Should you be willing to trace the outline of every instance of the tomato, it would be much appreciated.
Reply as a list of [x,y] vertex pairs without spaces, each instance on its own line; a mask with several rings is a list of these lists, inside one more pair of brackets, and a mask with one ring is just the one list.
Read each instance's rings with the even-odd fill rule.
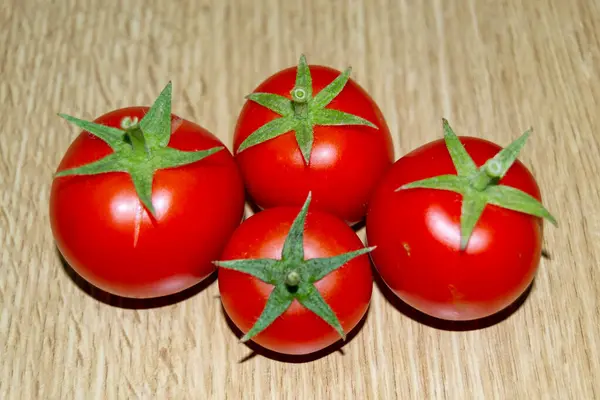
[[52,184],[50,198],[50,215],[51,227],[59,250],[73,269],[92,284],[112,294],[136,298],[156,297],[176,293],[200,282],[217,269],[212,261],[218,258],[230,235],[242,220],[244,207],[244,191],[242,179],[232,155],[214,135],[198,125],[170,113],[170,83],[155,104],[153,113],[149,107],[130,107],[114,110],[99,117],[92,123],[64,116],[70,121],[84,129],[68,148],[57,169],[57,174]]
[[341,219],[317,209],[309,210],[310,194],[301,210],[292,206],[275,207],[257,213],[244,221],[231,237],[218,264],[218,284],[223,307],[232,321],[245,335],[242,341],[251,340],[263,347],[276,352],[295,355],[312,353],[330,346],[355,328],[367,311],[372,293],[372,270],[367,254],[372,248],[365,248],[356,233]]
[[298,66],[284,69],[269,77],[250,94],[239,115],[234,133],[233,146],[235,157],[242,173],[248,194],[257,206],[262,209],[278,206],[301,206],[309,191],[313,194],[314,206],[337,216],[352,225],[364,218],[369,199],[378,182],[394,160],[394,151],[389,129],[379,108],[367,92],[349,77],[350,68],[343,72],[324,66],[306,64],[306,59],[302,55]]
[[381,278],[397,296],[411,306],[434,317],[450,320],[469,320],[482,318],[496,313],[514,302],[527,288],[533,280],[540,259],[543,228],[542,217],[555,223],[554,218],[541,205],[540,189],[531,173],[516,157],[530,132],[525,134],[505,149],[494,143],[480,138],[455,136],[448,123],[444,121],[445,139],[433,141],[410,152],[396,162],[388,172],[373,196],[366,220],[367,243],[377,247],[370,255]]

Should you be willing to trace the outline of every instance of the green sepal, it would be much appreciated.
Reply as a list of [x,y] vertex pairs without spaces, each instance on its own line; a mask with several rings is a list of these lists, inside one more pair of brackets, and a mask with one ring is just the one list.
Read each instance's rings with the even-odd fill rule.
[[152,202],[152,187],[154,172],[150,169],[146,168],[134,167],[133,169],[129,170],[129,172],[132,178],[132,182],[140,200],[145,207],[147,208],[151,215],[156,216],[156,212],[154,206]]
[[456,135],[446,119],[443,119],[444,139],[451,158],[459,176],[469,176],[477,172],[478,168]]
[[309,102],[313,98],[312,79],[311,73],[304,53],[300,57],[297,69],[295,84],[295,88],[303,88],[306,92],[306,96]]
[[463,195],[469,181],[461,176],[453,175],[442,175],[433,177],[411,182],[399,187],[396,191],[407,189],[421,188],[430,189],[436,189],[452,191]]
[[141,130],[146,137],[147,144],[150,149],[166,147],[169,142],[171,133],[171,106],[172,86],[171,82],[169,82],[152,105],[139,123]]
[[246,334],[242,337],[241,341],[245,342],[252,338],[274,322],[281,314],[287,310],[292,303],[294,298],[286,289],[284,286],[279,285],[274,287],[266,303],[264,308],[256,322]]
[[283,245],[281,258],[285,261],[300,261],[304,260],[304,233],[306,218],[312,198],[312,192],[309,192],[305,201],[300,211],[294,220],[287,235]]
[[[347,83],[349,79],[351,71],[351,67],[348,67],[344,72],[337,77],[328,85],[322,90],[315,95],[310,102],[310,109],[313,111],[318,111],[323,109],[337,97],[341,92]],[[311,73],[308,71],[309,75]]]
[[314,125],[327,126],[359,125],[365,125],[377,129],[376,125],[361,117],[334,109],[322,109],[314,112],[314,113],[311,119]]
[[112,153],[105,157],[96,161],[81,166],[63,170],[56,173],[54,177],[59,177],[77,175],[92,175],[113,172],[127,172],[127,166],[119,158],[117,153]]
[[129,124],[136,118],[124,117],[122,123],[126,128],[120,129],[80,119],[63,114],[58,114],[64,119],[104,141],[114,151],[110,154],[91,163],[55,172],[55,179],[67,176],[80,175],[92,175],[115,172],[125,172],[129,174],[139,199],[152,216],[156,216],[155,209],[152,203],[152,184],[154,175],[157,170],[181,167],[201,160],[223,149],[223,145],[204,150],[190,151],[183,151],[168,147],[171,133],[171,82],[169,82],[152,105],[139,123]]
[[[530,129],[525,132],[517,139],[504,148],[495,155],[491,160],[497,162],[499,167],[499,172],[494,171],[493,177],[497,179],[502,179],[510,168],[514,163],[517,159],[520,152],[524,146],[532,131],[532,129]],[[490,161],[488,159],[488,164]]]
[[124,140],[124,135],[122,130],[115,128],[99,124],[94,122],[82,120],[65,114],[59,113],[59,116],[69,122],[84,130],[89,132],[98,138],[102,140],[116,152],[128,144]]
[[[273,139],[294,129],[297,143],[302,153],[305,164],[309,165],[314,139],[314,126],[367,126],[375,129],[379,128],[372,122],[355,115],[332,109],[326,108],[343,90],[349,79],[351,68],[347,69],[313,97],[312,78],[305,56],[301,55],[297,68],[295,84],[290,93],[291,99],[277,94],[257,92],[246,96],[247,99],[267,108],[281,116],[265,124],[253,132],[241,143],[236,152],[239,153],[249,148]],[[298,98],[297,93],[301,93],[303,98]]]
[[168,147],[162,148],[158,154],[154,156],[150,163],[155,170],[176,168],[182,166],[194,163],[212,155],[226,148],[222,146],[217,146],[205,150],[189,151],[184,151]]
[[285,117],[292,116],[294,112],[291,100],[281,95],[270,93],[264,93],[256,92],[246,96],[246,99],[250,100],[275,112],[280,115]]
[[343,340],[346,340],[346,335],[340,322],[335,314],[327,302],[323,298],[317,289],[312,285],[307,285],[300,288],[301,292],[299,296],[297,296],[299,302],[308,309],[325,321],[334,328]]
[[[312,196],[309,192],[305,203],[291,225],[283,245],[280,259],[239,259],[213,262],[219,267],[245,273],[274,286],[262,312],[251,328],[243,337],[241,341],[247,341],[264,330],[286,311],[294,299],[326,322],[340,334],[341,338],[345,340],[345,334],[341,324],[336,315],[319,293],[314,284],[332,272],[342,267],[355,258],[372,251],[374,247],[364,248],[330,257],[305,259],[304,252],[304,234],[305,224]],[[290,274],[293,274],[293,285],[289,286]]]
[[304,160],[307,165],[310,159],[312,146],[314,141],[314,136],[313,127],[311,123],[307,120],[308,121],[299,121],[295,126],[295,134],[296,140],[299,146]]
[[375,249],[375,245],[357,250],[331,257],[310,259],[306,261],[307,272],[311,282],[317,282],[322,279],[330,273],[336,270],[358,256],[369,253]]
[[473,160],[450,126],[447,120],[443,119],[444,140],[456,171],[456,175],[441,175],[407,183],[399,187],[395,191],[421,188],[443,190],[459,193],[463,196],[462,202],[460,223],[461,229],[460,250],[465,250],[469,240],[487,204],[496,206],[546,219],[557,226],[557,221],[550,213],[537,199],[518,189],[500,184],[500,180],[504,177],[517,158],[532,130],[528,130],[478,168]]
[[238,148],[238,153],[248,148],[284,134],[294,129],[297,123],[295,119],[291,117],[287,118],[278,118],[271,121],[262,126],[251,135],[246,138],[240,145]]
[[487,202],[486,196],[472,189],[467,191],[462,200],[460,225],[461,227],[460,246],[459,247],[461,251],[465,250],[471,237],[476,225],[484,210]]
[[487,203],[493,205],[546,219],[556,226],[558,226],[558,223],[554,216],[536,199],[530,195],[518,189],[509,186],[499,185],[497,186],[491,186],[486,189],[485,192]]
[[247,273],[266,283],[273,284],[275,283],[274,268],[278,261],[273,259],[244,259],[242,260],[216,261],[213,263],[219,267]]

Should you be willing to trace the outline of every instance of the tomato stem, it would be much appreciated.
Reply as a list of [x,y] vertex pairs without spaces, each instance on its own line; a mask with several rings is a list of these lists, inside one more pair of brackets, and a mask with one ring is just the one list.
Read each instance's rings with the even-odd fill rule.
[[483,191],[495,180],[501,177],[503,170],[502,165],[500,161],[494,159],[490,159],[480,168],[478,172],[471,181],[471,186],[475,189],[479,191]]
[[126,135],[132,147],[135,154],[143,156],[147,156],[150,154],[150,150],[147,144],[144,134],[138,123],[125,130]]
[[292,98],[295,103],[307,103],[308,101],[308,94],[306,89],[305,88],[296,86],[291,92],[291,94]]
[[286,285],[292,287],[297,287],[300,282],[301,278],[299,273],[297,271],[293,270],[287,274],[285,281]]
[[300,86],[297,86],[290,92],[293,100],[292,102],[294,111],[294,115],[298,118],[303,119],[308,119],[309,114],[309,110],[308,101],[309,100],[308,91],[304,88]]
[[134,117],[126,116],[121,121],[121,129],[126,130],[132,128],[136,125],[137,125],[139,121],[138,117]]

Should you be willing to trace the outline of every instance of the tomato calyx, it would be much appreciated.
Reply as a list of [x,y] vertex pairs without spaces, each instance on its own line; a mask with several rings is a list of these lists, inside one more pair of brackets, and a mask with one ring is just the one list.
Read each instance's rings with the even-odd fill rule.
[[463,196],[460,223],[461,227],[460,250],[464,251],[477,223],[487,204],[489,204],[546,219],[556,226],[558,222],[550,213],[537,199],[518,189],[509,186],[498,184],[516,160],[527,139],[531,133],[530,129],[478,168],[450,126],[447,120],[443,118],[444,139],[457,173],[456,175],[442,175],[408,183],[396,189],[396,191],[421,188],[453,191]]
[[311,73],[304,55],[301,55],[297,69],[295,85],[290,92],[291,99],[277,94],[257,92],[250,94],[246,98],[282,116],[263,125],[248,136],[240,145],[237,150],[238,153],[291,131],[295,132],[296,141],[301,151],[305,164],[309,164],[314,138],[313,127],[317,125],[324,126],[359,125],[367,126],[378,129],[373,123],[359,116],[325,107],[342,91],[349,79],[351,68],[349,67],[327,86],[313,96]]
[[104,141],[114,152],[96,161],[76,167],[59,171],[55,174],[55,178],[76,175],[93,175],[114,172],[124,172],[130,175],[137,194],[140,200],[152,216],[156,217],[156,212],[152,202],[152,183],[155,172],[160,169],[174,168],[190,164],[201,160],[223,149],[223,145],[204,150],[192,151],[182,151],[167,146],[172,134],[171,107],[172,85],[170,81],[141,120],[136,118],[126,117],[121,121],[121,129],[83,120],[64,114],[58,114],[64,119]]
[[322,319],[337,331],[343,340],[347,337],[336,315],[318,291],[314,284],[356,257],[372,251],[375,247],[364,248],[330,257],[305,259],[303,243],[306,217],[311,200],[310,191],[301,210],[294,220],[284,242],[280,259],[242,259],[222,261],[215,261],[216,266],[223,268],[234,270],[248,274],[264,282],[274,286],[262,312],[250,330],[242,337],[241,341],[245,342],[264,330],[288,309],[291,304],[295,300]]

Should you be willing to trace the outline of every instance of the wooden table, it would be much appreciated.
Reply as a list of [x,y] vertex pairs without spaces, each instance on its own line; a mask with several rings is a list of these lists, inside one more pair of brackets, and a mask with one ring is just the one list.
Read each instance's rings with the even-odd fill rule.
[[[600,180],[600,3],[592,0],[440,1],[375,0],[353,1],[95,1],[6,0],[0,10],[0,128],[0,263],[0,399],[394,399],[600,399]],[[223,318],[215,282],[184,301],[156,308],[128,309],[109,298],[91,295],[82,281],[73,282],[56,254],[47,213],[52,173],[77,131],[55,115],[60,111],[89,119],[117,107],[134,104],[148,105],[169,79],[174,83],[173,111],[212,130],[229,145],[235,120],[246,94],[271,73],[296,63],[301,52],[312,62],[342,69],[352,64],[352,75],[377,100],[394,134],[396,157],[442,134],[440,120],[446,116],[459,134],[482,136],[506,145],[531,125],[535,130],[521,156],[540,182],[546,206],[559,218],[559,228],[547,227],[543,244],[550,256],[542,260],[535,284],[526,301],[507,318],[483,329],[458,331],[428,325],[386,298],[376,285],[369,315],[360,332],[342,349],[310,362],[291,363],[257,354],[239,342]]]

